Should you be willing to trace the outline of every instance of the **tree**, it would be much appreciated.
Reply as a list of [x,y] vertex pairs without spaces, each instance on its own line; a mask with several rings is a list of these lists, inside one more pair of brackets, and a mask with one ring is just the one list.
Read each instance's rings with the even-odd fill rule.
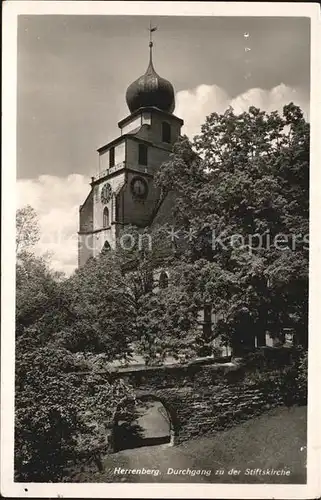
[[[81,460],[93,461],[101,468],[101,456],[107,451],[109,444],[106,437],[108,427],[118,406],[129,397],[134,398],[130,387],[122,382],[111,383],[105,363],[114,357],[124,355],[123,350],[128,351],[128,322],[126,296],[115,281],[118,275],[114,273],[114,281],[101,281],[102,275],[93,262],[91,272],[84,270],[68,280],[51,270],[48,260],[34,254],[29,234],[37,224],[35,216],[29,229],[26,222],[20,234],[20,250],[17,256],[16,302],[15,415],[15,480],[28,481],[56,482],[68,479],[68,469]],[[91,352],[97,353],[102,348],[107,354],[99,357]],[[117,310],[115,305],[120,297],[123,301]],[[26,245],[23,239],[25,234],[28,235]],[[96,320],[89,329],[94,316]],[[112,324],[112,315],[117,325]]]
[[[36,212],[29,204],[27,206],[17,210],[16,217],[16,327],[16,335],[19,336],[26,328],[45,322],[46,317],[46,324],[54,323],[60,302],[59,297],[59,283],[62,278],[62,273],[57,272],[50,270],[50,262],[48,255],[44,256],[35,254],[35,246],[40,237],[38,217]],[[43,331],[43,340],[45,343],[48,338],[45,334],[45,328]]]
[[197,312],[194,304],[189,301],[189,297],[182,287],[180,282],[175,282],[177,269],[172,269],[170,285],[168,288],[152,291],[141,296],[138,303],[137,325],[137,329],[139,333],[139,341],[136,345],[137,352],[142,354],[147,364],[163,363],[166,358],[173,357],[174,359],[184,361],[196,355],[195,346],[195,337],[197,333]]
[[86,352],[105,353],[109,360],[121,359],[126,360],[132,353],[131,342],[136,339],[135,320],[135,311],[133,297],[123,277],[119,263],[112,251],[100,255],[96,258],[91,260],[82,268],[78,270],[67,280],[62,284],[63,296],[61,307],[64,312],[64,321],[63,326],[57,335],[64,346],[74,352]]
[[241,346],[254,344],[254,333],[262,344],[267,330],[277,335],[284,326],[292,326],[295,330],[299,343],[307,345],[308,251],[307,244],[309,204],[309,128],[300,109],[291,103],[284,107],[282,116],[276,112],[268,113],[250,106],[249,111],[236,116],[231,108],[222,114],[213,113],[207,118],[200,135],[191,144],[186,137],[178,142],[168,163],[163,165],[158,174],[158,184],[164,193],[176,192],[174,210],[176,227],[190,232],[189,244],[181,247],[181,257],[196,273],[193,285],[190,289],[190,300],[210,305],[221,318],[213,335],[223,335],[238,353]]
[[40,233],[39,224],[36,211],[29,205],[28,205],[16,211],[16,252],[18,256],[22,251],[27,251],[31,249],[38,242],[40,237]]
[[19,339],[17,345],[16,368],[15,448],[15,479],[19,481],[56,482],[68,480],[68,470],[84,460],[87,463],[93,461],[101,468],[101,456],[108,451],[107,429],[120,403],[134,397],[128,386],[121,381],[111,383],[106,372],[96,372],[88,359],[80,353],[76,355],[52,343],[30,349],[30,344],[34,346],[34,331],[29,336],[26,331]]
[[[59,281],[60,275],[50,270],[47,260],[42,257],[39,257],[30,252],[22,251],[17,259],[16,270],[16,335],[20,336],[26,328],[38,325],[40,326],[45,324],[50,325],[51,323],[50,331],[55,328],[55,325],[60,314],[59,310],[60,302],[60,285]],[[45,327],[43,330],[43,340],[45,343],[50,333]]]
[[[184,359],[193,355],[194,351],[191,343],[194,339],[190,332],[195,332],[196,324],[192,312],[194,305],[186,303],[187,297],[178,278],[179,274],[177,267],[180,263],[176,256],[175,248],[168,234],[169,227],[154,227],[150,229],[140,230],[134,227],[127,227],[120,236],[115,255],[115,259],[119,264],[123,274],[123,279],[132,298],[134,324],[132,327],[135,332],[135,340],[133,346],[136,353],[142,355],[147,364],[160,364],[169,356],[178,359]],[[170,286],[161,288],[155,279],[155,275],[170,267]],[[126,236],[133,243],[130,248],[127,244],[121,244]]]

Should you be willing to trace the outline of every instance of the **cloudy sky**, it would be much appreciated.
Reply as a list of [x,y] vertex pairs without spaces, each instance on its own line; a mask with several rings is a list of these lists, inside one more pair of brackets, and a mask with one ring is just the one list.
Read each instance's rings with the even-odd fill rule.
[[[51,250],[53,267],[69,273],[75,268],[77,261],[77,241],[78,207],[88,194],[90,176],[97,174],[98,162],[96,149],[118,136],[117,122],[129,114],[124,98],[127,86],[145,71],[148,63],[148,34],[149,18],[142,16],[38,16],[20,16],[18,27],[18,67],[17,166],[19,206],[30,204],[38,211],[42,233],[41,250]],[[173,82],[176,93],[176,114],[185,120],[183,132],[192,137],[208,114],[214,111],[222,112],[231,104],[238,113],[253,105],[268,110],[281,109],[283,105],[292,101],[301,106],[308,117],[310,74],[309,18],[305,18],[233,17],[156,17],[151,20],[159,27],[155,34],[154,63],[157,73]]]

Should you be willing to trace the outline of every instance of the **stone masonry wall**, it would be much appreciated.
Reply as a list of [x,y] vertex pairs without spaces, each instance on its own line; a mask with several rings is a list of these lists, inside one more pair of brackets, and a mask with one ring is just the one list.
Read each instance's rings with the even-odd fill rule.
[[161,401],[171,416],[175,436],[174,445],[197,436],[213,433],[231,426],[240,421],[245,420],[261,413],[270,408],[284,403],[284,398],[280,386],[276,383],[271,383],[268,374],[272,372],[271,368],[265,368],[266,372],[261,372],[259,377],[251,377],[248,369],[229,363],[218,365],[178,367],[171,368],[164,367],[136,370],[129,370],[112,374],[112,378],[122,377],[135,388],[137,398],[148,399],[157,399]]

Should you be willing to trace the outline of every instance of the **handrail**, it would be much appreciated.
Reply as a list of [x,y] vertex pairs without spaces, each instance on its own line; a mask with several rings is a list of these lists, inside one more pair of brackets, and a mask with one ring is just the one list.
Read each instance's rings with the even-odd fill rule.
[[114,172],[123,168],[125,168],[127,162],[123,161],[121,162],[120,162],[111,167],[100,172],[99,172],[97,176],[95,176],[95,179],[99,179],[108,175],[109,174]]
[[[138,166],[130,163],[126,161],[122,161],[113,166],[98,173],[96,177],[95,175],[93,178],[93,180],[97,180],[102,178],[112,173],[127,167],[128,168],[134,168]],[[147,172],[147,167],[145,167],[145,172]]]

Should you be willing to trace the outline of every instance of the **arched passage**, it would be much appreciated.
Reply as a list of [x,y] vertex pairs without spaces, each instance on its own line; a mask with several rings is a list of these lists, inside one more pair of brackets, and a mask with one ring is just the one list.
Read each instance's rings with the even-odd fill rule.
[[161,445],[166,444],[173,445],[176,432],[176,425],[175,418],[172,411],[168,407],[159,397],[151,395],[141,395],[135,400],[128,400],[118,408],[115,415],[112,436],[112,446],[114,453],[125,449],[140,448],[138,447]]

